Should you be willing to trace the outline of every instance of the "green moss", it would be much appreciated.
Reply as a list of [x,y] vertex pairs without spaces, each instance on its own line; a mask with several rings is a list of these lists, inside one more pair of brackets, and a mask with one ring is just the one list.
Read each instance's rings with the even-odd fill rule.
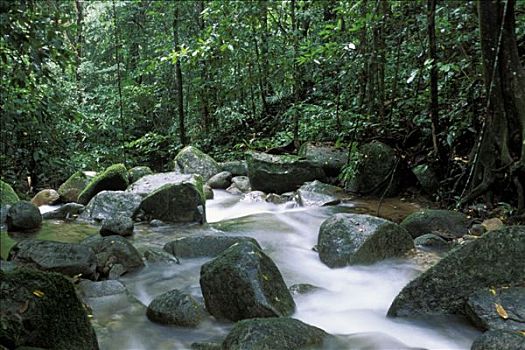
[[13,204],[19,201],[19,197],[10,185],[1,180],[0,181],[0,204],[3,205],[9,204]]
[[83,171],[78,171],[72,175],[59,187],[58,192],[61,197],[64,201],[70,202],[76,202],[80,193],[85,189],[87,185],[90,181],[90,178],[85,175]]
[[83,191],[78,195],[78,202],[85,205],[98,193],[105,190],[113,190],[111,191],[125,190],[129,184],[127,169],[123,164],[115,164],[105,169],[105,171],[93,178]]

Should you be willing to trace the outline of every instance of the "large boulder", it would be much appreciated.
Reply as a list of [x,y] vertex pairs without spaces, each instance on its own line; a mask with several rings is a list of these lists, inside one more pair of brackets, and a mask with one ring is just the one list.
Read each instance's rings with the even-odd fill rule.
[[525,349],[525,335],[519,332],[499,330],[492,330],[484,333],[474,341],[471,347],[471,350],[521,350]]
[[72,277],[72,276],[81,275],[85,278],[93,278],[97,264],[96,257],[93,251],[87,247],[76,243],[69,243],[29,239],[16,243],[9,251],[8,260],[15,262],[16,264],[51,272],[57,272]]
[[446,239],[458,238],[468,233],[468,229],[471,221],[466,215],[460,212],[448,210],[426,209],[408,215],[400,224],[403,227],[410,233],[413,238],[426,234],[432,233]]
[[129,192],[140,195],[142,198],[147,196],[161,187],[168,184],[180,184],[180,183],[196,181],[200,177],[190,174],[182,174],[175,172],[167,172],[163,173],[158,173],[144,176],[132,184],[127,188],[126,192]]
[[134,222],[130,217],[120,216],[109,218],[103,221],[102,226],[99,232],[101,236],[119,235],[124,237],[133,235],[134,226]]
[[63,202],[77,202],[79,194],[83,191],[92,179],[92,177],[88,176],[85,172],[77,171],[72,175],[58,188],[58,192]]
[[467,244],[460,246],[447,254],[442,260],[404,287],[394,300],[388,312],[388,316],[403,316],[464,313],[466,300],[474,292],[482,288],[489,288],[493,286],[521,283],[525,280],[525,226],[515,226],[493,231]]
[[280,318],[256,318],[237,322],[225,339],[222,344],[222,349],[237,350],[260,349],[322,349],[324,340],[333,337],[321,329],[307,324],[292,318],[282,317]]
[[396,194],[398,190],[400,182],[399,172],[395,171],[399,161],[393,149],[387,145],[379,142],[373,142],[367,144],[361,145],[358,149],[352,156],[352,164],[354,164],[351,178],[347,180],[346,189],[351,192],[356,193],[370,195],[384,195],[391,196]]
[[129,183],[132,184],[144,176],[153,174],[153,171],[147,166],[137,166],[132,168],[128,171],[128,173]]
[[33,230],[39,228],[42,222],[42,216],[37,206],[27,201],[18,201],[11,206],[7,212],[6,221],[8,231],[26,231]]
[[166,184],[158,188],[144,198],[140,205],[140,209],[148,220],[156,219],[168,222],[198,222],[202,223],[206,221],[205,210],[205,204],[206,200],[204,196],[202,179],[198,176],[192,176],[184,180],[177,183],[172,183]]
[[172,255],[180,258],[211,257],[215,257],[231,246],[237,243],[248,241],[260,248],[258,243],[254,238],[243,236],[231,236],[209,235],[202,236],[191,236],[178,238],[165,244],[164,250]]
[[18,196],[11,186],[5,182],[1,180],[0,181],[0,205],[11,205],[19,201],[19,197]]
[[162,324],[168,324],[185,327],[196,327],[204,318],[206,314],[204,308],[190,295],[175,289],[155,297],[148,306],[146,314],[149,320]]
[[230,247],[213,260],[201,266],[200,283],[205,302],[206,308],[212,315],[219,319],[228,319],[234,321],[248,318],[288,316],[295,310],[295,303],[276,265],[258,246],[248,241],[243,241]]
[[104,171],[93,178],[79,195],[78,200],[79,203],[85,205],[97,194],[102,191],[116,191],[125,190],[129,185],[127,168],[122,164],[115,164],[103,170]]
[[127,217],[132,218],[136,216],[143,198],[139,194],[122,191],[102,191],[95,196],[89,203],[79,217],[82,220],[102,222],[101,221],[116,217]]
[[70,219],[75,217],[79,214],[85,210],[85,206],[77,203],[70,202],[63,205],[51,211],[42,214],[43,219],[49,220],[50,219],[62,219],[60,220]]
[[264,153],[254,152],[248,152],[246,155],[249,179],[253,190],[259,190],[267,193],[271,192],[279,194],[290,191],[294,191],[305,182],[317,179],[324,180],[326,176],[322,168],[318,165],[309,160],[291,155],[272,155]]
[[330,267],[339,267],[358,264],[369,264],[389,258],[401,257],[414,248],[414,243],[408,232],[398,225],[385,219],[362,214],[336,214],[323,222],[320,227],[318,239],[318,250],[321,261]]
[[497,329],[516,331],[525,330],[525,287],[512,287],[508,288],[485,288],[477,291],[468,298],[466,305],[466,314],[473,324],[482,330]]
[[221,168],[217,162],[213,158],[199,150],[198,148],[191,146],[187,146],[178,153],[174,160],[174,164],[175,170],[177,170],[184,174],[199,174],[206,181],[214,175],[220,172]]
[[52,189],[45,189],[40,191],[31,199],[31,203],[32,203],[37,206],[49,205],[53,204],[59,200],[60,196],[57,191],[56,191]]
[[337,204],[342,198],[346,197],[346,194],[342,188],[324,183],[317,180],[312,182],[308,182],[303,185],[297,190],[298,200],[301,205],[306,206],[321,206],[329,204]]
[[222,172],[216,174],[211,177],[207,182],[208,185],[213,189],[225,189],[229,187],[231,183],[232,175],[231,173],[226,171],[222,171]]
[[228,161],[220,163],[219,164],[222,170],[222,171],[226,171],[230,172],[233,176],[245,176],[248,174],[246,161],[244,160],[240,160],[238,161]]
[[346,165],[348,157],[348,151],[343,148],[338,148],[328,145],[318,145],[311,143],[305,143],[299,148],[298,155],[310,160],[322,166],[323,169],[328,176],[337,176],[341,172],[342,168]]
[[77,349],[82,350],[95,350],[99,349],[96,337],[83,304],[79,299],[71,282],[61,275],[54,273],[47,273],[31,269],[18,269],[5,273],[0,270],[0,340],[2,345],[9,349],[28,347],[61,350]]

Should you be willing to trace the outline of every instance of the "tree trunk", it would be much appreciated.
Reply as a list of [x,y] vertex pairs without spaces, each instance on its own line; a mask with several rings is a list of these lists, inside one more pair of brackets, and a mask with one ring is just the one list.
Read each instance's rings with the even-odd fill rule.
[[113,20],[115,40],[115,57],[117,68],[117,83],[119,99],[119,119],[121,124],[121,128],[120,133],[124,136],[124,126],[123,113],[122,90],[121,74],[120,65],[120,61],[121,63],[119,46],[120,46],[119,30],[118,21],[115,3],[115,0],[112,1],[113,15]]
[[[203,59],[200,63],[201,70],[200,71],[201,81],[201,85],[199,88],[201,118],[202,118],[204,133],[208,134],[210,126],[210,114],[207,95],[208,95],[207,87],[208,81],[207,64]],[[204,19],[202,14],[205,8],[204,0],[200,0],[198,3],[198,19],[199,29],[201,33],[204,31],[205,25]]]
[[[184,147],[187,143],[185,129],[184,103],[183,94],[183,80],[181,67],[180,58],[178,58],[175,64],[175,73],[176,95],[176,99],[178,108],[179,122],[180,142]],[[174,49],[178,51],[179,45],[179,30],[178,26],[179,22],[179,9],[177,3],[174,9],[173,20],[173,35]]]
[[76,59],[75,76],[76,80],[77,100],[77,104],[80,106],[82,103],[82,93],[80,71],[80,66],[82,58],[82,52],[84,40],[83,25],[84,19],[83,8],[83,4],[82,0],[75,0],[76,12],[76,35]]

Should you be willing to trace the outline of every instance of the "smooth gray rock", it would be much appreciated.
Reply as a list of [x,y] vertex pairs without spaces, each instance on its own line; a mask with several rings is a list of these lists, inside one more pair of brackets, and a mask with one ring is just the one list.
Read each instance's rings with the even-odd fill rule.
[[222,171],[226,171],[230,172],[233,176],[247,176],[247,165],[245,160],[242,160],[238,161],[228,161],[220,163],[219,164],[222,169]]
[[236,176],[232,178],[232,184],[234,184],[240,191],[244,193],[249,192],[252,190],[249,178],[246,176]]
[[434,234],[446,239],[458,238],[468,233],[468,229],[471,221],[466,215],[460,212],[447,210],[425,209],[408,215],[400,224],[403,227],[415,238],[424,234]]
[[126,192],[130,192],[145,197],[147,196],[161,187],[167,184],[180,184],[186,182],[191,182],[194,176],[190,174],[186,175],[175,172],[167,172],[163,173],[158,173],[144,176],[129,186],[126,190]]
[[339,187],[323,183],[317,180],[305,183],[297,190],[299,200],[299,204],[303,206],[321,206],[329,204],[335,204],[339,203],[341,199],[347,197],[347,196],[343,189]]
[[39,228],[42,222],[42,216],[37,206],[36,206],[30,202],[21,200],[17,202],[12,205],[7,212],[6,218],[6,222],[8,231],[28,231],[33,230]]
[[52,211],[47,212],[42,215],[43,219],[55,219],[60,220],[71,219],[75,217],[82,212],[85,208],[85,206],[77,203],[67,203],[63,205]]
[[439,236],[434,234],[425,234],[413,239],[416,246],[425,250],[434,251],[442,251],[450,248],[452,246],[446,240]]
[[232,175],[231,173],[226,171],[222,171],[222,172],[216,174],[211,177],[206,183],[213,189],[224,189],[228,188],[231,184]]
[[103,221],[102,226],[99,232],[101,236],[119,235],[122,236],[130,236],[133,234],[134,224],[133,220],[129,217],[121,216],[117,216],[115,217],[109,218]]
[[146,314],[149,320],[162,324],[168,324],[185,327],[196,327],[203,320],[206,315],[204,308],[190,295],[175,289],[155,297],[148,307]]
[[211,157],[195,147],[191,146],[187,146],[178,153],[174,160],[174,168],[184,174],[198,174],[206,181],[214,175],[220,172],[221,168],[217,162]]
[[89,203],[79,217],[80,220],[101,222],[108,219],[121,216],[131,218],[135,217],[138,211],[142,198],[138,194],[121,191],[102,191],[95,196]]

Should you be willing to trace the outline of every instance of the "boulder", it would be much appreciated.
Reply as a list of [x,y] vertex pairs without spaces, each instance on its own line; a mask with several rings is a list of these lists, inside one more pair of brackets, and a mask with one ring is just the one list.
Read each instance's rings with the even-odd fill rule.
[[470,349],[472,350],[521,350],[525,349],[525,337],[522,333],[518,332],[499,330],[492,330],[484,333],[474,341]]
[[51,211],[42,214],[43,219],[49,220],[50,219],[55,219],[62,220],[69,219],[73,218],[79,214],[82,213],[86,206],[76,203],[67,203]]
[[97,339],[83,304],[79,299],[71,282],[63,276],[55,273],[48,273],[30,269],[17,269],[11,272],[0,272],[0,311],[0,337],[2,345],[10,349],[21,348],[22,346],[47,349],[64,350],[76,349],[81,350],[99,350]]
[[268,193],[272,192],[277,194],[290,191],[294,191],[298,188],[305,182],[317,179],[324,180],[326,176],[322,168],[318,165],[306,159],[291,155],[272,155],[264,153],[254,152],[248,152],[246,155],[249,179],[253,190],[259,190]]
[[163,250],[151,248],[147,248],[143,253],[144,258],[148,263],[153,264],[157,263],[168,264],[180,264],[180,263],[179,259],[175,256]]
[[81,244],[92,249],[96,255],[97,261],[97,272],[104,278],[110,277],[111,270],[118,271],[118,275],[134,271],[144,266],[142,257],[135,247],[124,237],[115,235],[103,237],[95,235],[87,238],[82,241]]
[[221,168],[217,162],[213,158],[199,150],[198,148],[191,146],[187,146],[178,153],[174,160],[175,171],[177,170],[184,174],[198,174],[206,181],[214,175],[220,172]]
[[404,287],[394,300],[388,312],[388,316],[405,316],[464,313],[466,300],[474,292],[482,288],[519,283],[525,281],[525,230],[525,226],[515,226],[491,232],[469,243],[458,247],[450,252],[440,261]]
[[321,261],[330,267],[342,267],[347,265],[366,264],[371,264],[385,259],[401,257],[414,248],[414,243],[408,232],[398,225],[385,219],[362,214],[336,214],[324,221],[320,227],[317,247]]
[[79,195],[78,200],[79,204],[87,205],[92,198],[101,191],[116,191],[125,190],[128,186],[129,183],[127,170],[123,164],[115,164],[105,169],[104,171],[93,178]]
[[43,271],[56,272],[72,277],[77,275],[81,275],[85,278],[93,278],[97,264],[96,257],[92,250],[80,244],[30,239],[26,239],[15,244],[9,251],[8,260],[15,262],[16,264],[38,269]]
[[204,297],[206,308],[212,315],[219,319],[228,319],[234,321],[248,318],[288,316],[295,310],[295,304],[277,267],[271,259],[256,245],[248,241],[243,241],[230,247],[213,260],[201,266],[200,281],[201,289]]
[[94,281],[86,280],[82,280],[78,285],[79,288],[83,297],[88,298],[96,298],[115,295],[127,293],[127,289],[125,285],[121,282],[116,280]]
[[320,165],[328,176],[338,176],[344,166],[346,165],[348,157],[348,150],[327,145],[318,145],[311,143],[305,143],[299,148],[298,155],[307,159]]
[[215,257],[234,244],[247,241],[252,243],[260,248],[258,243],[254,238],[243,236],[230,236],[208,235],[202,236],[189,236],[176,239],[165,244],[164,250],[172,255],[180,258],[211,257]]
[[89,176],[84,172],[78,171],[70,176],[58,189],[58,193],[63,203],[64,202],[77,202],[79,194],[83,191],[92,179],[93,178]]
[[346,197],[346,194],[342,188],[324,183],[317,180],[305,183],[297,190],[299,200],[299,204],[303,206],[321,206],[329,204],[335,204],[339,203],[341,199]]
[[7,212],[6,221],[8,231],[26,231],[33,230],[39,228],[42,222],[42,216],[37,206],[27,201],[18,201],[11,206]]
[[439,188],[439,182],[437,177],[435,173],[432,169],[428,164],[421,164],[411,168],[412,173],[414,174],[422,188],[425,192],[431,195],[436,193]]
[[[503,330],[516,331],[525,330],[525,287],[511,287],[509,288],[486,288],[476,291],[468,298],[465,311],[467,316],[475,326],[483,330],[499,329]],[[507,314],[500,315],[496,308],[496,304]]]
[[60,196],[57,191],[56,191],[52,189],[45,189],[40,191],[31,199],[31,203],[32,203],[38,207],[44,205],[50,205],[55,203],[60,197]]
[[400,224],[403,227],[410,233],[413,238],[430,233],[435,234],[445,239],[459,238],[468,233],[468,229],[471,220],[463,213],[455,211],[445,210],[425,209],[408,215]]
[[[400,180],[399,172],[394,171],[399,161],[393,149],[387,145],[379,142],[372,142],[358,147],[358,151],[352,155],[353,161],[350,163],[354,165],[351,178],[347,180],[346,189],[350,192],[368,195],[389,196],[395,195],[398,191]],[[394,173],[392,178],[392,171]]]
[[128,175],[129,183],[132,184],[144,176],[153,174],[153,171],[147,166],[137,166],[132,168],[128,171]]
[[249,178],[246,176],[236,176],[232,178],[232,185],[235,185],[240,191],[244,193],[249,192],[252,190]]
[[424,234],[414,239],[414,244],[418,247],[430,251],[441,251],[446,250],[451,247],[450,243],[441,237],[437,235],[433,234]]
[[228,161],[220,163],[219,164],[220,168],[221,166],[222,171],[226,171],[231,173],[234,176],[246,176],[248,172],[247,169],[247,165],[245,160],[241,160],[239,161]]
[[203,185],[200,176],[192,176],[186,181],[164,185],[154,191],[144,198],[140,205],[140,210],[142,210],[147,220],[158,219],[167,222],[198,222],[202,223],[206,222],[205,209],[205,197],[203,191]]
[[307,324],[292,318],[282,317],[284,318],[257,318],[241,321],[236,323],[222,343],[222,348],[232,350],[263,349],[319,349],[323,348],[323,342],[331,336],[321,329]]
[[157,323],[187,327],[196,327],[204,318],[206,314],[204,308],[190,295],[175,289],[155,297],[149,305],[146,314],[149,320]]
[[168,184],[180,184],[186,182],[191,182],[196,181],[201,177],[193,175],[186,175],[175,172],[168,172],[164,173],[161,173],[146,175],[141,178],[134,183],[129,186],[126,192],[129,192],[140,195],[142,198],[147,196],[161,187]]
[[133,234],[134,224],[133,220],[129,217],[121,216],[117,216],[115,217],[109,218],[103,221],[102,226],[99,232],[101,236],[108,236],[115,235],[126,236],[130,236]]
[[231,173],[226,171],[222,171],[222,172],[216,174],[211,177],[207,182],[208,185],[213,189],[225,189],[229,187],[231,183],[232,175]]
[[5,182],[1,180],[0,181],[0,205],[11,205],[19,201],[19,197],[18,196],[11,186]]
[[102,191],[95,196],[89,203],[79,217],[79,219],[89,221],[95,221],[99,222],[116,217],[125,217],[132,218],[136,216],[142,200],[141,196],[137,194],[123,191]]

